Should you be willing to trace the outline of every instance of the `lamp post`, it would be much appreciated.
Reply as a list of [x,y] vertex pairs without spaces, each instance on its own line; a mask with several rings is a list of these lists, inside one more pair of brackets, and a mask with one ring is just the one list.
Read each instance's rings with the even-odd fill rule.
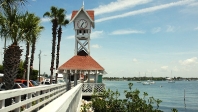
[[1,48],[0,51],[0,61],[1,63],[0,64],[4,64],[2,62],[2,57],[3,53]]
[[27,78],[27,87],[29,87],[29,79],[30,67],[30,53],[28,56],[28,65]]
[[41,49],[40,52],[38,56],[39,56],[39,83],[40,81],[40,71],[41,59]]

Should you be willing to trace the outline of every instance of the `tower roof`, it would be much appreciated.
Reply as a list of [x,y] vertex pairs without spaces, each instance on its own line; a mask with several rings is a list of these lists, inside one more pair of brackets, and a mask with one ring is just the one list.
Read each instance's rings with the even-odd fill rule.
[[58,68],[58,70],[104,70],[104,68],[99,64],[90,56],[81,56],[77,55],[75,56],[74,56]]
[[[93,22],[94,20],[94,11],[92,10],[88,10],[86,11],[88,15],[89,15]],[[72,15],[70,21],[77,15],[78,11],[79,10],[74,10],[73,12],[72,10]]]
[[83,6],[80,10],[76,10],[72,11],[72,15],[70,21],[70,23],[74,21],[80,12],[83,11],[87,17],[88,17],[92,24],[93,29],[95,27],[94,18],[94,11],[93,10],[89,10],[85,11]]

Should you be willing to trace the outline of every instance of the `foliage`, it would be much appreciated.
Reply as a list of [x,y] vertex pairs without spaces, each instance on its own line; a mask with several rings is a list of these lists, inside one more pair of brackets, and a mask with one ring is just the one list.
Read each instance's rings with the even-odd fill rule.
[[0,65],[0,73],[3,73],[3,67],[4,66]]
[[28,0],[0,0],[0,9],[3,8],[3,9],[7,8],[11,9],[21,6],[26,5],[24,4],[28,2]]
[[16,77],[18,79],[23,79],[23,76],[24,70],[21,66],[18,71],[18,73]]
[[171,108],[172,112],[178,112],[178,110],[174,108],[172,110]]
[[[91,100],[92,100],[92,106],[94,110],[94,111],[99,112],[161,112],[163,111],[159,110],[159,105],[162,101],[153,97],[148,97],[148,95],[145,91],[143,94],[143,98],[140,98],[140,91],[136,89],[134,90],[132,90],[133,83],[129,83],[128,85],[129,87],[129,91],[125,90],[124,92],[126,99],[118,99],[120,95],[120,94],[117,89],[115,92],[109,89],[104,91],[100,93],[94,93]],[[172,110],[173,112],[173,109]]]
[[[52,78],[54,67],[55,54],[56,42],[57,30],[58,30],[58,39],[57,52],[56,67],[57,68],[59,67],[57,67],[59,64],[59,55],[60,45],[62,30],[61,26],[64,26],[70,22],[65,18],[65,10],[62,8],[59,9],[59,8],[52,6],[50,10],[52,11],[50,12],[45,12],[43,16],[46,17],[50,18],[52,23],[52,52],[51,65],[50,69],[51,73],[50,79],[50,83],[52,83]],[[57,28],[58,28],[59,25],[59,31]],[[57,73],[56,76],[57,78]]]
[[38,70],[33,70],[31,76],[30,75],[31,80],[37,80],[38,74]]
[[87,112],[88,110],[92,110],[92,106],[91,108],[92,104],[93,103],[82,100],[82,103],[80,112]]
[[51,61],[51,65],[50,69],[51,73],[50,79],[50,83],[52,83],[52,78],[54,67],[55,54],[56,40],[57,31],[58,25],[58,16],[59,12],[58,14],[58,8],[53,6],[51,8],[51,12],[47,12],[43,14],[45,15],[42,16],[47,17],[49,17],[51,19],[52,25],[52,51],[51,55],[52,53]]
[[[23,79],[23,76],[24,70],[22,66],[19,66],[19,68],[16,78],[19,79]],[[30,75],[30,79],[33,80],[37,80],[38,74],[38,70],[33,70],[32,74]],[[0,73],[3,73],[3,67],[4,66],[0,65]],[[21,63],[23,63],[22,60]],[[46,73],[46,75],[47,75],[47,74]]]
[[[38,70],[32,70],[32,73],[30,75],[30,80],[37,80],[38,72]],[[24,69],[25,68],[19,68],[19,70],[16,78],[19,79],[23,79]]]

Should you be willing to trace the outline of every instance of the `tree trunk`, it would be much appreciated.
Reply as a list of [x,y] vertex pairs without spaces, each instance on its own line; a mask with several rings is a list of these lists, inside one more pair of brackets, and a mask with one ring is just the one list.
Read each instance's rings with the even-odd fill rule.
[[57,20],[55,20],[57,19],[53,20],[52,34],[53,35],[52,44],[52,51],[51,55],[52,53],[51,65],[50,69],[51,73],[50,78],[50,83],[52,83],[52,79],[54,67],[55,54],[56,40],[56,35],[57,33],[56,32],[58,24],[57,26]]
[[4,55],[4,60],[3,64],[4,68],[4,75],[5,89],[7,90],[12,89],[12,88],[14,85],[14,79],[16,78],[18,71],[20,63],[20,59],[22,54],[20,53],[22,53],[22,49],[20,49],[20,47],[16,45],[12,44],[13,45],[9,46]]
[[28,62],[29,50],[30,50],[29,47],[29,42],[26,42],[26,53],[25,57],[24,66],[23,65],[24,70],[23,79],[26,79],[27,74]]
[[30,65],[30,76],[32,79],[33,66],[34,56],[35,50],[36,38],[33,38],[32,42],[31,51]]
[[[58,69],[59,65],[59,56],[60,46],[61,38],[62,30],[61,26],[59,26],[58,33],[58,41],[57,48],[57,52],[56,56],[57,54],[56,59],[56,71]],[[56,72],[56,80],[55,78],[56,82],[57,83],[58,72],[57,74]]]
[[[3,64],[4,68],[4,75],[3,79],[5,83],[5,89],[8,90],[13,88],[14,84],[14,80],[16,77],[17,76],[20,64],[20,60],[22,53],[22,49],[20,49],[20,47],[16,45],[12,44],[12,45],[8,47],[9,48],[5,50],[4,56],[4,60]],[[12,98],[9,98],[5,100],[5,106],[8,106],[12,104]]]

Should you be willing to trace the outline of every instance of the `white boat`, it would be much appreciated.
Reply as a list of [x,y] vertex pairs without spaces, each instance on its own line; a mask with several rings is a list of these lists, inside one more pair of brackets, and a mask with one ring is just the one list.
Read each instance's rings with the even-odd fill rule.
[[155,84],[155,81],[151,80],[147,80],[147,82],[151,84]]
[[141,83],[141,81],[137,81],[137,83]]
[[155,84],[155,81],[152,80],[148,83],[152,84]]
[[140,71],[139,74],[139,81],[137,81],[137,83],[141,83],[140,75]]
[[168,83],[175,83],[175,81],[173,80],[169,80]]
[[148,82],[142,82],[143,85],[150,85],[150,83]]
[[[168,79],[168,83],[175,83],[175,81],[171,78],[166,78]],[[172,69],[171,71],[171,77],[172,75]]]

